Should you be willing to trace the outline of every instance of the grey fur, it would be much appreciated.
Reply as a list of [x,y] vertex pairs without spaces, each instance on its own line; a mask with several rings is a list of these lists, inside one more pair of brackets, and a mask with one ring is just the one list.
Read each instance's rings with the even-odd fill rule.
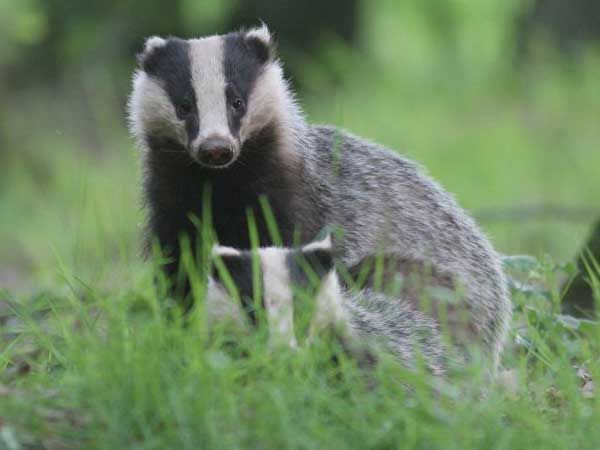
[[[399,297],[388,296],[369,288],[357,290],[341,287],[335,268],[331,266],[318,279],[319,286],[309,283],[314,290],[315,306],[307,341],[309,342],[324,329],[332,329],[352,357],[356,357],[359,363],[369,366],[376,360],[377,351],[387,351],[408,368],[414,369],[420,364],[435,375],[444,374],[452,349],[443,341],[438,323],[430,316],[418,310],[414,304]],[[293,284],[288,255],[300,250],[270,247],[257,249],[261,263],[264,292],[262,302],[266,312],[271,344],[283,343],[292,348],[305,341],[296,337],[293,327],[294,304],[295,300],[293,292],[289,287]],[[232,320],[243,326],[247,321],[242,320],[241,304],[226,293],[225,285],[216,276],[209,276],[205,310],[210,323],[226,320]],[[239,263],[231,266],[229,270],[238,271],[235,277],[241,273],[250,273],[252,261],[248,253],[229,248],[215,247],[212,254],[217,258],[226,253],[231,258],[236,258]],[[318,245],[321,251],[331,253],[330,240]],[[296,286],[296,289],[310,290],[308,286]]]
[[[477,345],[489,356],[492,368],[496,368],[508,330],[511,310],[505,279],[498,256],[476,224],[444,189],[414,163],[383,147],[333,127],[308,125],[282,75],[281,65],[276,58],[268,58],[253,84],[248,99],[248,111],[242,121],[237,143],[243,156],[246,143],[264,130],[271,130],[274,152],[268,161],[277,167],[276,171],[256,180],[262,193],[275,198],[276,216],[285,224],[292,224],[299,229],[302,242],[309,242],[325,225],[343,229],[343,237],[334,240],[334,251],[344,265],[351,267],[380,252],[402,261],[414,261],[452,279],[463,300],[452,307],[450,330],[461,346]],[[202,197],[193,191],[187,177],[178,177],[176,164],[169,168],[168,155],[161,151],[168,146],[162,137],[178,140],[177,148],[186,148],[187,142],[182,122],[176,119],[167,95],[160,93],[160,82],[138,70],[130,103],[131,130],[144,151],[145,179],[145,196],[148,207],[150,235],[157,235],[162,244],[174,246],[178,232],[189,231],[187,205],[199,205]],[[378,294],[354,303],[364,305],[365,311],[354,314],[367,324],[359,329],[386,335],[392,320],[400,331],[405,326],[408,335],[432,328],[425,310],[418,309],[422,298],[406,298],[390,307]],[[228,230],[224,245],[245,246]],[[245,206],[231,203],[223,207],[230,216],[237,210],[244,211]],[[263,45],[272,45],[267,29],[257,32]],[[215,63],[200,60],[203,51],[196,47],[192,64]],[[282,232],[285,245],[291,245],[292,230],[284,228]],[[396,342],[400,348],[408,342],[397,332]],[[441,356],[435,351],[425,358],[436,362]],[[401,359],[406,359],[412,350],[397,352]],[[192,184],[202,185],[203,172],[198,172],[199,179]],[[230,169],[220,170],[225,175],[236,167],[235,162]],[[190,42],[192,46],[205,45],[196,40]],[[219,205],[214,205],[214,214],[220,214]],[[466,316],[466,322],[453,319]],[[188,197],[180,201],[177,193]],[[246,224],[240,223],[240,234]],[[188,174],[192,170],[182,164]],[[251,183],[243,190],[253,189]],[[225,39],[217,36],[208,39]],[[156,112],[147,105],[154,105]]]
[[[496,367],[506,337],[511,311],[505,279],[498,256],[475,223],[440,186],[423,173],[419,167],[396,154],[355,136],[329,127],[311,127],[310,137],[317,152],[306,152],[303,178],[309,204],[327,218],[327,222],[335,224],[345,231],[344,238],[336,242],[336,250],[346,266],[353,266],[367,255],[380,251],[406,260],[425,261],[441,273],[449,273],[464,292],[464,300],[469,320],[466,326],[472,329],[471,338],[483,342]],[[336,163],[330,153],[317,149],[334,148],[337,139],[340,154]],[[455,334],[466,334],[456,329]]]
[[449,346],[445,344],[437,322],[431,317],[416,309],[412,303],[399,298],[393,298],[368,288],[354,293],[346,292],[347,299],[344,303],[348,311],[350,331],[350,336],[362,338],[369,347],[377,346],[381,349],[389,352],[396,357],[398,361],[408,368],[413,369],[420,365],[434,374],[441,375],[446,371],[452,350]]

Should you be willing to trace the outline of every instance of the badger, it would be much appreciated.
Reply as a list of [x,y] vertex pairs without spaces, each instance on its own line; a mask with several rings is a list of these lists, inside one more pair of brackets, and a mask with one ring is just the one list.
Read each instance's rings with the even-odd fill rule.
[[[146,242],[157,242],[170,259],[164,268],[180,298],[189,298],[186,279],[177,276],[181,257],[180,238],[186,236],[193,251],[199,247],[198,217],[210,206],[215,237],[220,244],[239,249],[250,249],[249,221],[252,217],[261,246],[308,244],[324,229],[335,229],[333,248],[336,259],[350,270],[379,254],[399,263],[395,267],[401,274],[413,269],[449,277],[461,299],[448,309],[447,322],[461,346],[478,346],[496,368],[507,332],[512,310],[499,257],[474,221],[439,184],[432,180],[418,165],[388,149],[331,126],[308,124],[284,76],[271,33],[264,27],[193,39],[149,37],[138,59],[139,65],[133,76],[133,87],[128,106],[131,133],[141,149],[143,173],[143,196],[147,213]],[[265,198],[280,231],[276,241],[263,208]],[[420,297],[408,289],[406,301],[420,307]]]
[[[261,275],[262,295],[256,304],[252,264],[256,264],[251,250],[243,250],[217,245],[211,250],[215,263],[209,271],[204,311],[210,325],[229,320],[245,330],[257,323],[257,308],[264,308],[271,347],[277,349],[283,347],[298,348],[299,342],[294,326],[294,317],[299,303],[304,299],[314,302],[307,336],[304,342],[310,344],[319,333],[326,331],[340,343],[343,350],[356,359],[360,366],[369,368],[376,363],[380,352],[388,352],[408,369],[420,367],[435,375],[445,374],[452,350],[443,340],[438,323],[402,297],[391,297],[371,288],[353,289],[340,282],[335,266],[330,236],[298,248],[270,247],[259,248],[256,252]],[[226,284],[227,276],[233,282],[231,287]]]

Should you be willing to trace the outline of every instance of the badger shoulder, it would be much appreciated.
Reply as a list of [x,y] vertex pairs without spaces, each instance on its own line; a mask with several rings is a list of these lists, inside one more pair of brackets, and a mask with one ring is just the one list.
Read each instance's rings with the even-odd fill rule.
[[[419,250],[424,250],[428,242],[451,247],[470,247],[473,242],[479,242],[484,252],[494,256],[491,246],[473,219],[458,204],[452,195],[430,177],[420,165],[392,150],[343,130],[328,126],[311,126],[310,131],[314,148],[305,154],[309,182],[327,183],[332,191],[334,211],[354,212],[347,219],[360,220],[359,223],[348,224],[353,229],[373,223],[380,230],[387,229],[390,234],[391,244],[404,241]],[[451,238],[451,242],[444,242],[444,238]],[[449,247],[446,252],[452,253]]]
[[[332,184],[339,187],[340,191],[356,193],[356,191],[369,192],[380,194],[390,191],[394,194],[393,203],[417,202],[432,209],[457,211],[469,221],[469,226],[474,224],[462,210],[452,196],[437,182],[430,177],[425,168],[416,162],[404,156],[399,152],[342,129],[326,125],[314,125],[309,128],[310,141],[312,145],[311,152],[304,152],[306,163],[319,172],[318,177],[327,177]],[[378,203],[387,208],[390,204]]]
[[345,264],[353,267],[376,249],[404,259],[428,261],[435,270],[452,275],[464,291],[468,315],[467,331],[481,337],[497,356],[505,338],[511,313],[505,278],[498,255],[475,221],[440,184],[435,181],[416,163],[389,149],[337,128],[325,126],[312,126],[310,130],[315,147],[309,158],[313,172],[312,179],[321,184],[328,180],[332,196],[330,213],[333,222],[344,230],[344,239],[339,242],[339,251]]

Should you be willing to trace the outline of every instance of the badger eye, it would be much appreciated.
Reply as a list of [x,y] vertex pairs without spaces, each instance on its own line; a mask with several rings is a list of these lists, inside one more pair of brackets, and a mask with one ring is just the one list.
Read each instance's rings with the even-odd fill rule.
[[242,99],[238,98],[234,98],[232,102],[232,107],[236,110],[238,110],[242,108],[243,107],[243,103]]
[[193,104],[190,98],[186,97],[177,105],[177,111],[178,115],[183,116],[187,116],[192,113],[193,108]]

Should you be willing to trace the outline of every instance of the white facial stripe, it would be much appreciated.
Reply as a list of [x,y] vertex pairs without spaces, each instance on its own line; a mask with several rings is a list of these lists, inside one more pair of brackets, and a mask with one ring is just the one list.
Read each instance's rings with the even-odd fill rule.
[[223,71],[223,40],[219,35],[210,37],[190,40],[190,57],[192,82],[196,95],[200,126],[200,133],[192,145],[196,146],[209,137],[221,137],[226,138],[230,136],[227,114],[225,92],[226,81]]
[[297,348],[297,343],[294,331],[293,316],[294,309],[293,300],[293,293],[291,287],[291,280],[286,261],[287,252],[285,250],[276,248],[265,248],[261,250],[261,259],[264,284],[264,300],[268,323],[270,341],[271,345],[286,345],[292,348]]
[[248,99],[248,109],[241,122],[240,131],[240,139],[243,142],[255,133],[266,126],[276,118],[284,122],[287,115],[284,105],[285,88],[279,66],[275,64],[270,64],[261,74],[256,80],[253,88]]
[[144,71],[137,71],[134,77],[134,85],[132,95],[129,101],[129,116],[131,132],[140,142],[146,134],[150,131],[165,137],[171,137],[179,142],[185,141],[186,134],[184,122],[178,119],[174,108],[168,95],[159,81],[149,76]]

